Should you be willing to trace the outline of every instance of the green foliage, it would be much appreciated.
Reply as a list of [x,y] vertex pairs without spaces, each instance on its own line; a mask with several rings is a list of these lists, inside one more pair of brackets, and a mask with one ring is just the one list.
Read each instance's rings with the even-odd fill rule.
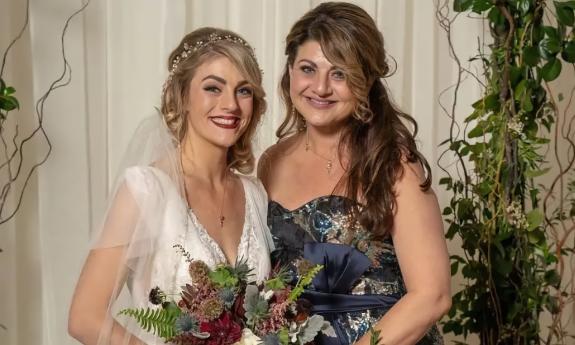
[[239,282],[238,278],[230,268],[230,267],[223,265],[218,265],[214,270],[209,272],[209,277],[211,282],[213,282],[216,286],[221,287],[225,287],[229,288],[237,286]]
[[[557,319],[562,311],[561,301],[569,292],[561,291],[562,279],[557,267],[562,255],[569,255],[573,249],[558,250],[560,246],[551,235],[551,224],[541,206],[543,199],[534,179],[549,173],[550,169],[543,154],[548,147],[550,134],[557,119],[557,108],[549,94],[546,84],[558,78],[567,65],[575,63],[575,1],[547,3],[543,0],[453,0],[453,10],[457,12],[475,12],[487,22],[491,32],[490,51],[473,58],[484,62],[485,89],[482,98],[473,104],[473,112],[464,120],[468,127],[463,138],[453,134],[441,144],[457,158],[461,177],[441,177],[439,184],[451,193],[451,200],[442,212],[449,225],[445,236],[449,239],[460,238],[464,255],[451,255],[451,275],[461,274],[465,280],[463,288],[453,296],[453,306],[443,327],[443,332],[466,336],[477,334],[482,344],[548,344],[565,341],[566,333],[553,328],[547,340],[542,338],[539,317],[544,312]],[[570,206],[563,210],[552,211],[556,220],[575,219],[575,183],[571,175],[569,194]],[[557,24],[543,24],[546,16],[556,18]]]
[[291,302],[297,300],[303,292],[305,287],[310,284],[315,276],[324,267],[321,265],[316,265],[308,271],[304,276],[299,279],[296,285],[290,292],[288,299]]
[[261,320],[265,318],[268,314],[269,305],[265,299],[260,295],[257,287],[253,285],[248,285],[246,288],[243,306],[245,310],[246,321],[247,325],[253,327]]
[[372,327],[369,328],[370,336],[370,345],[379,345],[379,344],[381,340],[380,335],[381,331],[380,330],[376,330]]
[[287,269],[288,268],[282,267],[276,275],[271,279],[266,280],[265,283],[266,289],[271,290],[277,290],[284,289],[287,285],[289,283],[290,279]]
[[19,108],[19,103],[16,97],[14,96],[15,90],[12,86],[7,86],[4,80],[0,77],[0,120],[4,120],[6,117],[8,112]]
[[182,314],[180,310],[174,303],[169,303],[168,307],[155,309],[150,308],[128,309],[121,310],[118,315],[126,315],[135,319],[142,328],[149,332],[151,332],[166,340],[176,336],[175,323],[176,319]]
[[214,270],[209,272],[209,277],[212,282],[217,286],[221,288],[235,288],[242,284],[246,284],[248,278],[252,273],[252,269],[248,267],[247,260],[242,259],[238,260],[234,266],[231,266],[222,264],[217,266]]

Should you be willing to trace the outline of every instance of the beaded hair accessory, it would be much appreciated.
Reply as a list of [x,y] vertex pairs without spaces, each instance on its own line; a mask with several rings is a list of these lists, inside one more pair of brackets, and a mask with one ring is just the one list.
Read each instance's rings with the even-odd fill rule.
[[163,90],[164,94],[167,86],[171,81],[180,63],[181,63],[196,52],[219,41],[227,41],[241,45],[247,48],[257,65],[257,61],[254,50],[247,42],[239,37],[230,35],[225,35],[221,36],[215,33],[213,33],[208,36],[207,40],[201,40],[197,41],[191,45],[184,41],[183,48],[184,50],[173,59],[171,67],[168,78],[164,84]]

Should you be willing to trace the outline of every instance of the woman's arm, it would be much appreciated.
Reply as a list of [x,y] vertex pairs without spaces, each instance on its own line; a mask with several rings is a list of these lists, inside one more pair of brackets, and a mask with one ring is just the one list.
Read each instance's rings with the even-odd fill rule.
[[[381,345],[408,345],[415,344],[433,324],[437,322],[451,308],[450,274],[449,257],[444,236],[441,214],[436,197],[431,189],[425,192],[420,189],[419,185],[423,179],[423,170],[416,164],[405,164],[403,177],[396,184],[397,211],[394,220],[394,227],[391,233],[396,253],[408,293],[397,302],[374,327],[380,331]],[[359,345],[369,344],[371,334],[369,332],[358,341]]]
[[77,284],[69,313],[68,331],[72,336],[83,344],[98,344],[99,338],[103,331],[110,333],[105,335],[105,344],[120,344],[139,345],[144,343],[135,337],[128,334],[124,328],[116,322],[110,312],[111,306],[125,283],[126,272],[125,259],[127,244],[137,220],[138,211],[134,198],[124,183],[119,189],[107,216],[103,230],[94,248],[90,251]]

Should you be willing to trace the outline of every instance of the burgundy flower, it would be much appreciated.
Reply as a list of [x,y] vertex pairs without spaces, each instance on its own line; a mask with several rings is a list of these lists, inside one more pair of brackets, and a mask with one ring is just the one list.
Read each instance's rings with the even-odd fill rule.
[[230,345],[240,340],[241,336],[241,326],[233,321],[229,313],[225,311],[220,318],[210,322],[202,322],[199,329],[203,332],[207,332],[211,335],[207,340],[206,345]]

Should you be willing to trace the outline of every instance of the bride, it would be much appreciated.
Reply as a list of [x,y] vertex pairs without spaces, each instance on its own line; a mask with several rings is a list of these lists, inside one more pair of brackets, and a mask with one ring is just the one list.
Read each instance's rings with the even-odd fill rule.
[[[267,196],[259,181],[241,174],[253,172],[254,162],[251,142],[266,105],[262,85],[262,76],[252,48],[237,34],[222,29],[202,28],[188,34],[170,56],[168,64],[169,76],[164,86],[161,110],[163,120],[140,127],[139,140],[132,145],[130,157],[138,156],[122,174],[101,230],[93,243],[77,285],[69,314],[69,333],[83,344],[163,344],[162,340],[142,331],[133,321],[117,319],[118,310],[129,308],[149,307],[148,294],[155,285],[176,298],[180,287],[190,280],[187,259],[200,259],[212,267],[219,263],[233,264],[242,258],[253,270],[255,280],[263,280],[270,270],[269,251],[273,247],[266,223]],[[128,286],[129,296],[121,291]]]

